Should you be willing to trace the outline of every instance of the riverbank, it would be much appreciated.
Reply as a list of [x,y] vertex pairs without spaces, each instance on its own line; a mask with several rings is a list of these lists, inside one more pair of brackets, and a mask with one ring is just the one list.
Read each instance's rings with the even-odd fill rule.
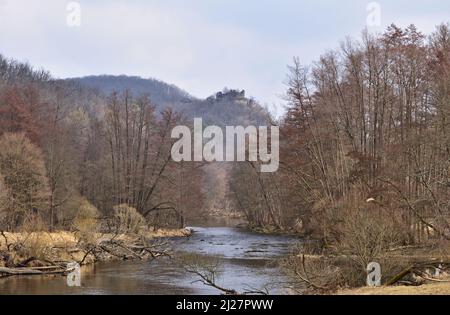
[[189,237],[193,231],[186,229],[161,229],[141,235],[131,235],[104,233],[93,233],[88,236],[66,231],[62,231],[50,233],[46,232],[12,233],[4,232],[0,233],[0,276],[44,274],[49,273],[53,274],[64,273],[66,265],[71,262],[76,262],[83,266],[97,262],[102,262],[120,260],[142,260],[155,258],[162,256],[170,255],[170,249],[167,242],[161,240],[169,238]]
[[[450,294],[450,249],[450,242],[431,243],[396,247],[391,249],[378,258],[372,258],[368,261],[380,262],[382,278],[381,282],[383,286],[374,288],[364,287],[367,276],[366,270],[361,267],[360,256],[339,254],[332,248],[317,254],[307,247],[292,255],[286,260],[284,265],[286,270],[292,277],[306,288],[304,292],[308,294],[357,295],[416,295],[439,294],[445,295]],[[314,275],[314,281],[310,281],[312,275]]]
[[[196,295],[210,295],[223,294],[218,290],[202,283],[198,275],[185,270],[182,259],[188,255],[200,257],[213,266],[219,271],[215,279],[218,285],[241,292],[252,291],[267,291],[272,294],[286,294],[285,285],[289,280],[280,268],[278,261],[290,253],[292,246],[298,243],[298,237],[278,236],[259,234],[243,229],[232,227],[199,227],[192,225],[194,232],[190,237],[169,239],[172,260],[164,257],[151,261],[136,259],[132,261],[116,261],[95,263],[82,268],[81,287],[68,287],[65,278],[57,276],[6,277],[0,279],[0,294],[85,294],[90,295],[117,294]],[[154,243],[166,243],[166,238],[155,238]]]
[[289,229],[280,229],[274,226],[262,227],[254,227],[248,224],[243,224],[239,227],[244,228],[256,233],[268,235],[289,236],[301,237],[303,238],[306,236],[304,232],[298,231],[293,228]]
[[448,282],[425,284],[418,286],[399,286],[389,287],[369,288],[369,287],[354,289],[340,290],[336,295],[450,295],[450,282],[450,278],[447,280]]

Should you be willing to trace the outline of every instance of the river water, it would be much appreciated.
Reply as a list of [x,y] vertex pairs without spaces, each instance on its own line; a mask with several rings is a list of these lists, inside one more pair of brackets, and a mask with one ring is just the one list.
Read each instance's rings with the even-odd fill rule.
[[[264,235],[233,227],[199,227],[192,229],[196,232],[189,238],[178,239],[174,240],[172,246],[176,256],[187,254],[199,254],[218,263],[221,269],[216,282],[223,287],[234,289],[240,292],[267,289],[273,294],[284,294],[287,280],[279,268],[277,261],[288,253],[293,246],[300,241],[296,238],[288,236]],[[67,286],[65,277],[58,276],[49,276],[15,277],[0,279],[0,294],[193,294],[221,294],[219,290],[206,286],[198,281],[198,276],[188,273],[173,260],[168,258],[160,258],[153,261],[142,262],[138,261],[128,262],[100,263],[82,269],[81,288],[72,288]]]

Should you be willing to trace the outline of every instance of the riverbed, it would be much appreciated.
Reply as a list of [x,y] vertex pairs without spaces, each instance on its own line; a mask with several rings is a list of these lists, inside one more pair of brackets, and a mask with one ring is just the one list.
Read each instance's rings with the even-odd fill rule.
[[[270,294],[285,294],[288,280],[283,274],[278,264],[280,258],[286,256],[301,239],[291,236],[258,234],[241,228],[233,227],[193,227],[194,233],[191,237],[171,240],[175,256],[181,256],[187,253],[201,255],[207,259],[212,259],[219,264],[219,273],[216,281],[220,286],[236,290],[240,292],[249,291],[267,290]],[[0,294],[177,294],[188,294],[192,295],[211,294],[222,294],[217,289],[206,286],[198,281],[198,276],[188,273],[175,260],[167,258],[161,258],[151,261],[134,261],[107,263],[99,263],[82,269],[81,287],[67,287],[65,278],[60,276],[51,277],[47,276],[15,277],[0,279]]]

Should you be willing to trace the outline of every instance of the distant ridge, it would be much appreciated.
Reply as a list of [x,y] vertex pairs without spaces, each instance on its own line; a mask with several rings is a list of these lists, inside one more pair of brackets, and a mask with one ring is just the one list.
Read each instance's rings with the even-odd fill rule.
[[127,89],[133,94],[149,94],[156,105],[164,106],[168,103],[188,102],[196,99],[195,98],[176,86],[156,79],[151,78],[147,79],[136,76],[130,76],[122,75],[118,76],[108,75],[100,75],[98,76],[87,76],[79,78],[75,78],[65,79],[69,82],[74,82],[84,86],[96,89],[105,94],[109,94],[114,91],[120,92]]
[[74,83],[84,87],[96,90],[102,94],[107,95],[115,91],[121,92],[128,89],[133,95],[148,94],[156,107],[157,111],[170,107],[176,111],[183,113],[187,118],[202,117],[205,123],[220,125],[241,125],[262,124],[267,122],[270,118],[269,113],[255,101],[246,97],[244,90],[233,90],[225,89],[212,95],[206,99],[200,99],[190,95],[189,93],[178,87],[153,78],[147,79],[135,76],[130,76],[122,75],[118,76],[108,75],[102,75],[98,76],[89,76],[78,78],[72,78],[64,80],[69,83]]

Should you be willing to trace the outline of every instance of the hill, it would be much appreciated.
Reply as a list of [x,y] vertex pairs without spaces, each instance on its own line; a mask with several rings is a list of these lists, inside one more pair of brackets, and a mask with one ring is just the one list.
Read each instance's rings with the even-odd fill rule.
[[270,116],[268,112],[254,100],[246,97],[244,90],[231,90],[225,89],[205,99],[200,99],[190,95],[190,94],[174,85],[170,84],[154,79],[146,79],[134,76],[117,76],[104,75],[100,76],[90,76],[78,78],[73,78],[65,80],[70,83],[74,83],[86,88],[94,89],[103,94],[107,95],[114,91],[120,92],[126,90],[130,91],[133,95],[148,94],[159,112],[168,106],[176,111],[181,112],[188,118],[202,117],[206,124],[215,124],[220,126],[229,125],[252,125],[265,124],[268,120]]

